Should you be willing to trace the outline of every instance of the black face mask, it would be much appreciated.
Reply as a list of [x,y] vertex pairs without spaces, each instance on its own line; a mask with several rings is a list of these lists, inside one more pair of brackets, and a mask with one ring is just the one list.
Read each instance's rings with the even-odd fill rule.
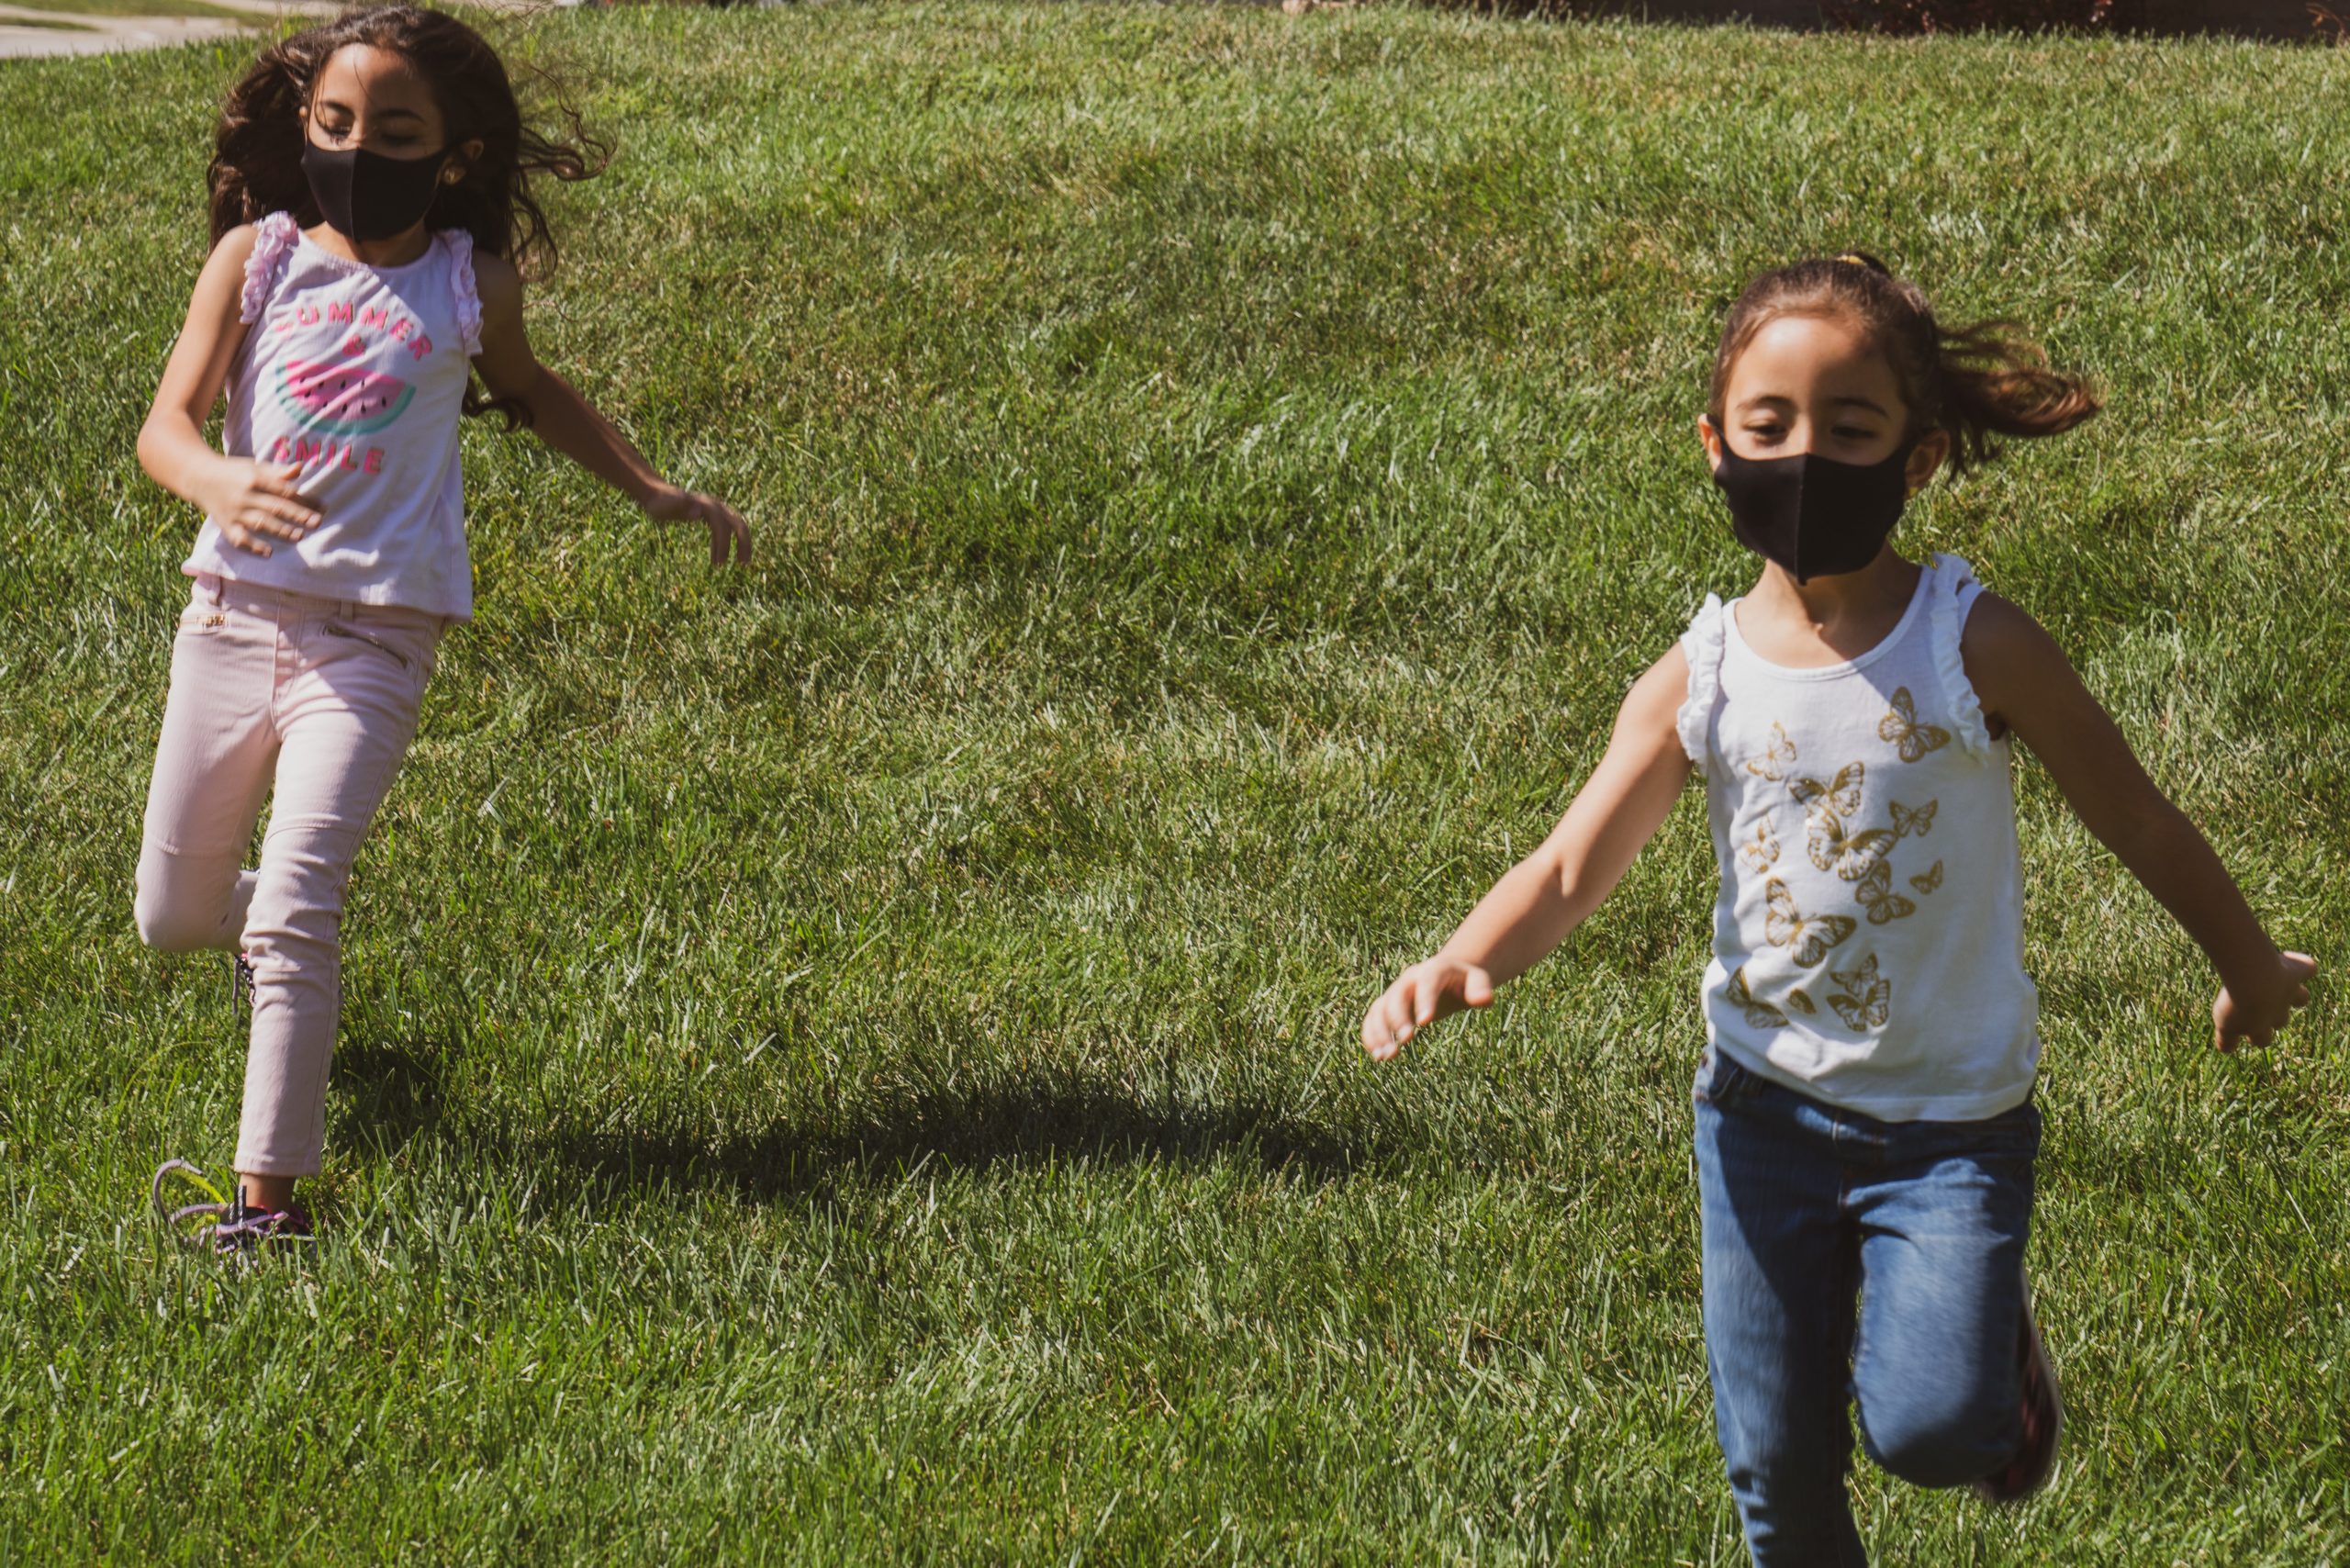
[[322,148],[306,139],[300,162],[312,194],[325,220],[348,240],[364,242],[388,239],[403,233],[423,218],[433,202],[447,152],[414,159],[395,159],[359,147],[339,151]]
[[1724,438],[1714,480],[1727,497],[1737,538],[1746,546],[1788,571],[1799,584],[1814,577],[1848,573],[1865,567],[1877,554],[1907,504],[1906,468],[1914,442],[1873,465],[1847,464],[1807,453],[1773,459],[1750,459],[1734,453]]

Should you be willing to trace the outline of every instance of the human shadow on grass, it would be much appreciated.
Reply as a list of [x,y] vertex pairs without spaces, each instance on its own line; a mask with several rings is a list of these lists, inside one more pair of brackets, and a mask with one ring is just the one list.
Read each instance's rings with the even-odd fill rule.
[[477,1148],[498,1160],[554,1166],[580,1180],[640,1188],[719,1189],[755,1198],[819,1191],[846,1175],[883,1175],[931,1161],[968,1170],[1011,1163],[1076,1161],[1202,1165],[1237,1161],[1326,1183],[1362,1169],[1396,1164],[1427,1140],[1382,1117],[1341,1131],[1257,1095],[1204,1104],[1104,1080],[1079,1079],[907,1090],[854,1110],[781,1117],[753,1128],[698,1126],[681,1117],[653,1126],[492,1127],[448,1106],[439,1049],[426,1041],[377,1041],[339,1052],[336,1077],[350,1099],[345,1135],[380,1158],[396,1155],[419,1137]]
[[807,1121],[785,1119],[751,1130],[557,1128],[516,1138],[515,1156],[558,1165],[584,1179],[641,1188],[719,1189],[758,1199],[817,1192],[847,1175],[881,1176],[923,1165],[970,1170],[1002,1165],[1084,1161],[1198,1165],[1236,1162],[1327,1183],[1363,1168],[1393,1163],[1403,1144],[1371,1128],[1344,1134],[1266,1101],[1248,1097],[1213,1104],[1189,1103],[1099,1081],[1044,1084],[1013,1083],[908,1092],[855,1115]]
[[397,1153],[415,1137],[436,1130],[442,1122],[448,1094],[441,1064],[449,1058],[450,1047],[429,1040],[379,1041],[343,1045],[337,1049],[332,1068],[336,1086],[352,1095],[347,1126],[359,1139],[386,1156]]

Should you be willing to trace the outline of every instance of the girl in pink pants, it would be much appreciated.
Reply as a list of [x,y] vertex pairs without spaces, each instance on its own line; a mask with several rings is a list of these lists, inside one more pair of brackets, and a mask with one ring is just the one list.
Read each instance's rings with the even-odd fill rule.
[[[229,95],[210,173],[212,248],[138,445],[146,471],[207,517],[185,569],[196,587],[180,622],[137,876],[135,913],[142,940],[163,950],[227,949],[251,985],[252,1029],[233,1200],[180,1159],[157,1171],[156,1199],[176,1175],[210,1197],[173,1212],[197,1238],[226,1253],[309,1236],[294,1183],[321,1168],[325,1086],[338,1018],[340,926],[344,889],[356,849],[407,752],[443,629],[472,611],[458,447],[460,414],[498,413],[627,494],[652,517],[705,525],[714,564],[749,560],[748,528],[723,501],[671,486],[561,377],[538,364],[524,332],[519,264],[553,247],[530,178],[580,179],[593,172],[584,152],[527,129],[499,60],[475,31],[442,13],[405,6],[354,11],[268,48]],[[275,795],[257,868],[242,861],[271,788]],[[208,446],[202,426],[226,392],[222,451]]]

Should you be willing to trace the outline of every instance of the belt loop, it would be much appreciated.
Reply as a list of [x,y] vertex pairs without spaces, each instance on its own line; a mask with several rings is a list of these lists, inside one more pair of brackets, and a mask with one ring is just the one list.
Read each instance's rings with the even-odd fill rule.
[[208,595],[211,602],[216,609],[225,605],[225,591],[221,577],[216,573],[199,574],[198,581],[200,588]]

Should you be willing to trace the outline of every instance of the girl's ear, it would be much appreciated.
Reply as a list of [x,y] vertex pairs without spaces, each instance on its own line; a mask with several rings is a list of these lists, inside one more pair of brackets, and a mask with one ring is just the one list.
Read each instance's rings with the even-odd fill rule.
[[441,177],[442,184],[453,185],[461,183],[482,155],[486,144],[479,139],[472,139],[454,149],[454,156],[444,163]]
[[1952,445],[1948,431],[1938,427],[1919,440],[1912,451],[1905,467],[1906,491],[1913,497],[1925,487],[1948,457]]
[[1697,417],[1698,430],[1706,451],[1709,467],[1718,468],[1722,460],[1722,436],[1709,415],[1702,414]]

